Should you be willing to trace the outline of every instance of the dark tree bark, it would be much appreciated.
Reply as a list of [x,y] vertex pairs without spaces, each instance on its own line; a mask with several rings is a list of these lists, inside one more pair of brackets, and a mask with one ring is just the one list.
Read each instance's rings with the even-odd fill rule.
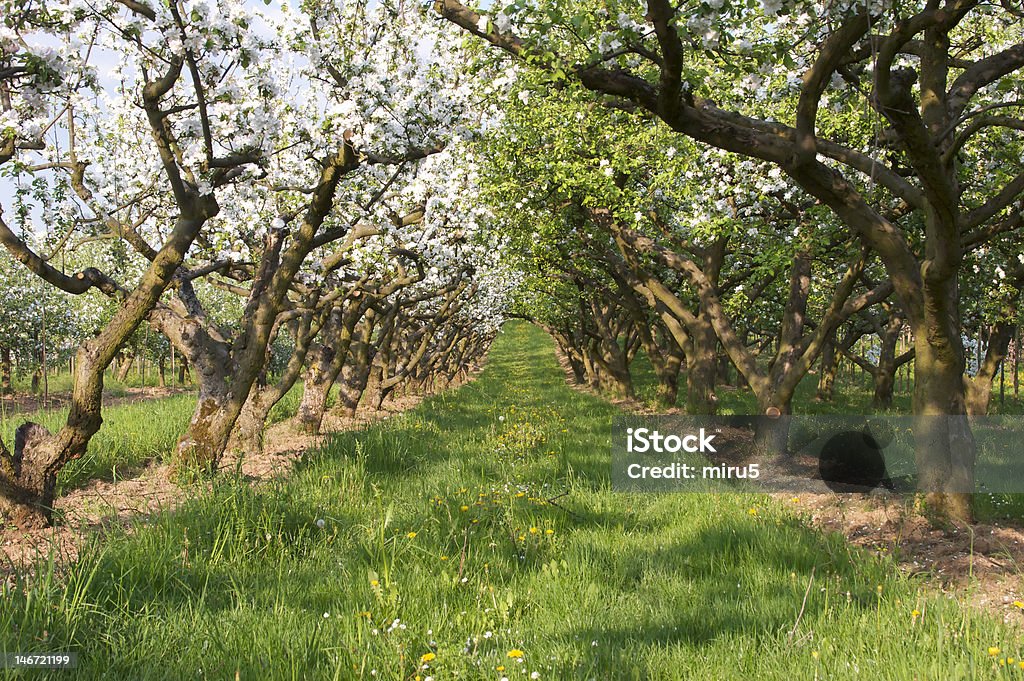
[[838,360],[835,345],[835,341],[834,337],[825,343],[821,354],[819,368],[819,377],[815,400],[823,402],[832,402],[834,395],[834,386],[837,372]]
[[6,346],[0,346],[0,394],[6,395],[13,393],[12,376],[12,353],[10,348]]
[[1010,321],[1000,321],[990,328],[988,343],[984,357],[975,376],[971,378],[964,379],[967,396],[967,413],[972,416],[987,416],[991,399],[994,378],[1007,357],[1009,345],[1017,330],[1017,325]]

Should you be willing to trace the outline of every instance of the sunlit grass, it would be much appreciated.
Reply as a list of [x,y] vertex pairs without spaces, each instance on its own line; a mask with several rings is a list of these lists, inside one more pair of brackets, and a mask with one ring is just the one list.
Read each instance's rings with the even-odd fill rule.
[[[63,492],[92,479],[109,480],[131,476],[151,460],[166,460],[180,435],[187,425],[195,404],[195,395],[181,394],[158,399],[145,400],[103,409],[103,425],[90,442],[86,455],[67,464],[59,476],[59,491]],[[68,408],[20,414],[14,414],[0,420],[0,434],[8,444],[12,442],[15,428],[26,421],[36,421],[55,433],[66,421]]]
[[43,569],[43,577],[4,591],[0,606],[0,640],[4,651],[78,651],[82,662],[74,678],[145,679],[480,679],[971,679],[1006,675],[1022,652],[1013,628],[899,574],[890,561],[852,550],[842,538],[814,532],[790,511],[763,496],[614,494],[609,486],[611,405],[567,387],[548,340],[533,327],[512,323],[499,338],[481,377],[457,391],[433,397],[406,415],[334,438],[321,450],[310,453],[290,478],[255,487],[227,477],[177,510],[127,531],[114,530],[93,542],[78,563],[59,579]]

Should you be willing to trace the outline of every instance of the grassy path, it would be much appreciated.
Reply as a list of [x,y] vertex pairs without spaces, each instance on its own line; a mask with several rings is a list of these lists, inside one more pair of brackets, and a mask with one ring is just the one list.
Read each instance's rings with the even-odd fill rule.
[[0,602],[0,635],[5,651],[76,651],[82,656],[76,678],[143,679],[581,679],[966,679],[1024,675],[1015,658],[1021,653],[1011,631],[905,579],[883,562],[852,552],[841,539],[820,536],[774,502],[758,496],[623,495],[608,490],[609,434],[613,406],[567,388],[548,339],[532,327],[511,324],[496,343],[480,379],[454,392],[429,399],[412,412],[357,432],[342,434],[303,461],[291,478],[255,489],[232,479],[126,535],[107,535],[60,579],[45,573],[28,589],[6,587]]

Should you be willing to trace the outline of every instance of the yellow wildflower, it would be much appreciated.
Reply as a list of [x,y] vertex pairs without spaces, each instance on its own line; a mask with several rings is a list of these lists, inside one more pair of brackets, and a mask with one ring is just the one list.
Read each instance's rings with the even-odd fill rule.
[[1000,652],[1000,648],[999,648],[995,646],[992,646],[988,648],[988,654],[993,657],[997,656]]
[[410,539],[414,539],[417,535],[418,534],[414,531],[410,531],[406,536]]
[[421,656],[420,661],[422,663],[430,662],[436,658],[436,654],[432,652],[428,652]]
[[519,659],[524,656],[524,652],[519,649],[512,649],[507,653],[507,657],[514,659]]

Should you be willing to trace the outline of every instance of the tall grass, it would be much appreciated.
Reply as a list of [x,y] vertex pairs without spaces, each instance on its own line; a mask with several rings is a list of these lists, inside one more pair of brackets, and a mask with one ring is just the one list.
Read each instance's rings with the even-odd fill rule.
[[530,326],[510,325],[496,343],[480,379],[386,422],[340,435],[307,456],[291,477],[256,488],[226,477],[173,512],[96,539],[60,579],[43,565],[40,578],[5,587],[0,604],[1,651],[77,651],[82,658],[74,678],[139,679],[529,679],[969,679],[1007,675],[1022,652],[1014,627],[979,614],[899,573],[890,561],[853,550],[841,537],[812,530],[787,506],[755,495],[621,494],[609,490],[610,423],[614,407],[567,387],[547,339]]
[[[195,395],[182,394],[119,405],[103,409],[103,425],[89,443],[86,455],[67,464],[59,476],[59,492],[63,493],[91,479],[116,479],[132,475],[151,460],[165,460],[170,454],[178,438],[186,427],[195,405]],[[23,414],[7,414],[0,418],[0,435],[11,444],[15,428],[26,421],[36,421],[54,432],[66,422],[68,408],[56,410],[44,410]]]

